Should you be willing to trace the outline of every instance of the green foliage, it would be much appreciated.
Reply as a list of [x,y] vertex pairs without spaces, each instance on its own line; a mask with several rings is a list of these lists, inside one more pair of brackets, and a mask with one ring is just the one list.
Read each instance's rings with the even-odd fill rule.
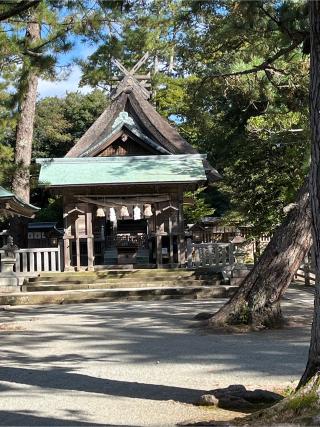
[[14,158],[13,150],[11,147],[0,143],[0,185],[4,186],[8,188],[9,188],[14,168],[13,167],[13,156]]
[[10,187],[11,178],[14,170],[13,164],[14,156],[13,147],[15,121],[15,117],[10,108],[10,103],[11,95],[6,91],[7,85],[3,83],[0,83],[0,185],[3,185],[8,188]]
[[[307,34],[307,15],[304,2],[218,2],[201,2],[190,17],[184,36],[179,42],[177,52],[181,55],[180,66],[191,74],[185,81],[185,102],[183,110],[184,119],[179,129],[200,151],[208,153],[210,162],[224,175],[218,188],[232,204],[225,217],[225,222],[253,224],[257,234],[272,230],[283,218],[283,207],[293,201],[307,171],[309,160],[308,103],[308,59],[302,55],[298,41],[299,36],[302,43]],[[284,53],[277,59],[271,60],[282,48]],[[254,69],[266,62],[267,66],[259,71]],[[238,74],[251,69],[248,74]],[[291,42],[292,48],[286,51]]]
[[291,381],[291,384],[286,387],[281,393],[284,397],[288,397],[292,396],[295,392],[296,388],[296,386],[295,386],[293,381]]
[[62,219],[63,213],[62,198],[60,197],[48,197],[48,198],[45,202],[45,206],[41,208],[41,209],[36,215],[36,221],[55,221],[62,226]]
[[307,172],[309,160],[308,142],[309,138],[305,114],[290,112],[271,113],[251,118],[246,126],[245,133],[234,145],[230,155],[231,164],[224,169],[224,179],[220,185],[220,189],[229,196],[232,208],[232,217],[236,211],[244,221],[252,224],[257,233],[267,232],[282,221],[284,214],[283,208],[294,200],[297,191],[300,187]]
[[34,133],[33,154],[34,157],[60,157],[65,154],[72,144],[72,139],[69,132],[71,125],[65,117],[64,110],[63,108],[66,100],[55,97],[48,97],[38,102],[36,109],[36,113]]
[[49,97],[45,98],[37,103],[36,112],[33,149],[33,154],[34,158],[41,157],[63,157],[75,143],[91,125],[107,106],[108,101],[103,92],[96,90],[89,94],[85,95],[78,92],[67,94],[66,98]]
[[184,215],[186,223],[193,224],[199,221],[203,217],[212,215],[214,212],[214,210],[206,201],[204,192],[205,188],[200,186],[196,191],[192,192],[186,192],[184,197],[191,201],[188,204],[184,205]]
[[245,303],[244,302],[240,308],[236,311],[236,314],[232,315],[229,320],[229,323],[232,325],[248,325],[250,321],[250,311],[248,305]]
[[319,397],[317,393],[317,392],[312,390],[308,393],[303,395],[299,395],[290,397],[289,398],[286,404],[286,409],[294,411],[295,414],[298,415],[302,414],[304,410],[308,410],[309,412],[312,408],[317,409],[318,409],[318,405]]

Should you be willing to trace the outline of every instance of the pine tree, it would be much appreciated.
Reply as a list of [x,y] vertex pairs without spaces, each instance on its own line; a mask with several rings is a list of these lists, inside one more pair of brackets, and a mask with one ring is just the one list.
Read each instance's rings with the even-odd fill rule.
[[[73,46],[68,35],[73,34],[86,36],[96,34],[110,22],[112,16],[118,16],[124,2],[98,2],[95,8],[91,8],[87,2],[62,2],[41,0],[40,2],[35,2],[20,19],[11,19],[7,17],[1,34],[0,59],[0,71],[10,67],[13,63],[17,64],[17,71],[20,77],[17,87],[18,111],[16,135],[15,161],[16,165],[12,187],[17,196],[26,202],[30,202],[30,169],[35,111],[38,80],[40,76],[55,78],[55,66],[58,55],[67,51]],[[23,225],[25,221],[15,218],[11,225],[11,231],[15,236],[17,244],[23,247],[26,243],[26,229]],[[46,34],[41,36],[41,26],[46,27]]]
[[320,158],[319,160],[320,152],[320,2],[309,0],[310,28],[310,43],[311,48],[310,59],[310,118],[312,147],[311,152],[311,167],[309,187],[310,194],[312,234],[315,263],[315,272],[316,276],[315,293],[314,316],[312,325],[310,346],[307,365],[304,373],[300,381],[299,387],[306,384],[317,372],[320,372]]

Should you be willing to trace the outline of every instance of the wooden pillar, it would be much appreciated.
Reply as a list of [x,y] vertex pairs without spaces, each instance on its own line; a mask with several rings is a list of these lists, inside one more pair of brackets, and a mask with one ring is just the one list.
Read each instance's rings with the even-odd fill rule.
[[162,265],[162,236],[158,234],[156,236],[156,249],[157,259],[156,257],[157,268],[160,268]]
[[178,239],[178,249],[179,259],[179,263],[181,267],[185,267],[186,263],[186,244],[184,235],[180,235],[176,238]]
[[92,222],[92,213],[91,211],[86,213],[87,237],[87,244],[88,264],[88,271],[93,271],[94,269],[94,250],[93,245],[94,239],[93,241]]
[[178,202],[179,204],[178,222],[179,236],[177,237],[178,241],[178,247],[179,261],[178,261],[181,267],[184,267],[186,263],[186,248],[185,237],[184,226],[183,205],[183,195],[181,195]]
[[159,203],[156,203],[155,208],[156,209],[154,217],[155,217],[155,221],[156,239],[156,263],[158,269],[162,266],[162,238],[161,234],[160,216],[161,211],[159,207]]
[[173,253],[173,244],[172,227],[172,215],[173,214],[169,213],[169,219],[168,217],[169,225],[169,261],[172,268],[174,262]]
[[71,263],[70,244],[70,238],[69,240],[70,231],[68,225],[68,214],[66,211],[65,199],[64,201],[64,212],[63,216],[64,224],[63,248],[63,263],[64,271],[70,271],[71,269]]
[[75,222],[75,231],[76,249],[76,270],[79,271],[80,271],[80,246],[79,229],[78,225],[79,227],[78,221],[79,217],[78,217]]
[[64,271],[70,271],[71,267],[70,248],[70,239],[67,237],[69,236],[64,235],[63,240],[63,244],[64,262]]
[[190,238],[188,238],[187,241],[187,264],[188,268],[192,268],[193,266],[192,251],[193,247],[192,246],[192,242]]

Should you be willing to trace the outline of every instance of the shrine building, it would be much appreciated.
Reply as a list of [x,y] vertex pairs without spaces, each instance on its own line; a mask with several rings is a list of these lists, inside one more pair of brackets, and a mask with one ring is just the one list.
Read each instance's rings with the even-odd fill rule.
[[36,160],[41,164],[39,184],[63,196],[64,216],[64,270],[93,270],[95,266],[114,267],[125,264],[136,267],[165,266],[183,266],[185,262],[185,244],[183,210],[183,194],[220,178],[220,174],[206,161],[206,156],[198,153],[155,109],[149,101],[150,95],[146,83],[146,77],[135,74],[146,59],[146,55],[129,71],[115,60],[124,77],[113,92],[111,104],[63,158],[43,159]]

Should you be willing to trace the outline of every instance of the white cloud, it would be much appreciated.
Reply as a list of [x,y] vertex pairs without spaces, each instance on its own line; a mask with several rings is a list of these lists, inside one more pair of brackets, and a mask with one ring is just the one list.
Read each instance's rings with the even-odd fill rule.
[[92,87],[88,86],[79,87],[79,84],[81,76],[81,72],[80,67],[75,65],[69,75],[67,79],[60,81],[52,81],[40,79],[39,78],[38,91],[39,98],[43,98],[49,96],[65,97],[66,92],[78,91],[82,93],[88,93],[92,91]]

